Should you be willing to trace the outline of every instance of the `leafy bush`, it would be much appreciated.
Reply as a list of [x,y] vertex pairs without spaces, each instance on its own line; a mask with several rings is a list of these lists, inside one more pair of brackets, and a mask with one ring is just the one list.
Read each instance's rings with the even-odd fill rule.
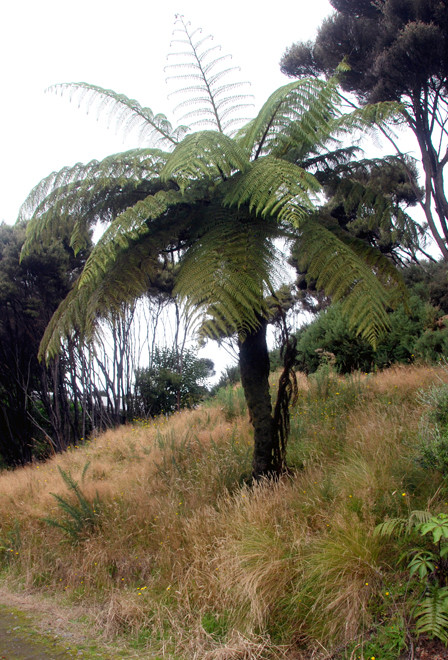
[[137,370],[135,381],[136,404],[141,415],[154,417],[161,414],[169,414],[184,408],[191,408],[201,400],[206,394],[207,390],[204,384],[207,378],[212,377],[214,365],[211,360],[204,358],[198,358],[195,352],[191,350],[187,350],[180,354],[175,350],[166,348],[160,349],[156,347],[151,366]]
[[370,371],[376,368],[381,369],[394,363],[403,363],[412,362],[417,355],[427,359],[436,360],[448,350],[448,329],[437,329],[433,331],[427,328],[433,323],[438,312],[415,295],[411,295],[409,302],[409,310],[401,306],[389,315],[390,329],[379,342],[376,352],[372,346],[349,329],[347,322],[342,313],[340,305],[336,304],[320,314],[317,319],[299,333],[297,348],[297,364],[300,370],[309,373],[315,372],[320,363],[322,353],[334,355],[334,367],[340,373],[349,373],[354,370]]
[[444,477],[448,475],[448,385],[443,383],[433,385],[429,390],[420,393],[420,400],[423,405],[427,406],[428,410],[422,417],[420,425],[420,444],[418,450],[417,462],[426,469],[439,471]]

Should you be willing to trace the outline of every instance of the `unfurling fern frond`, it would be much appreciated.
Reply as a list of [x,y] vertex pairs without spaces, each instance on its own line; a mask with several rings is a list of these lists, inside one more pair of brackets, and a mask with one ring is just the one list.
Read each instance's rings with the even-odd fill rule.
[[[170,72],[168,80],[179,80],[192,81],[188,86],[175,90],[171,95],[186,95],[174,109],[183,111],[182,120],[187,119],[190,126],[204,126],[225,133],[231,132],[235,125],[241,124],[244,119],[236,115],[250,105],[247,94],[234,94],[249,83],[234,81],[227,83],[221,82],[230,74],[239,71],[239,67],[227,66],[230,55],[221,54],[221,47],[212,43],[214,38],[210,35],[203,37],[201,29],[190,30],[190,24],[180,15],[176,15],[177,25],[172,43],[179,47],[179,51],[168,55],[169,59],[181,58],[181,62],[168,65],[165,69]],[[179,70],[178,75],[173,72]]]
[[108,118],[108,127],[114,125],[116,129],[127,133],[137,131],[140,141],[149,144],[160,144],[167,147],[177,144],[184,136],[189,128],[185,126],[180,126],[174,129],[164,114],[154,114],[150,108],[142,107],[137,101],[108,89],[82,82],[58,84],[51,86],[48,91],[60,92],[61,94],[68,93],[71,100],[77,100],[79,106],[84,105],[88,113],[93,109],[96,113],[98,118],[104,115]]

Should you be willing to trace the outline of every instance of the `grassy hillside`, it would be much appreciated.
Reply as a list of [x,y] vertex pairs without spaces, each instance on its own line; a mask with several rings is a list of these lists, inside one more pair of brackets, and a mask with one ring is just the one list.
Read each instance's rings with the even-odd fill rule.
[[[56,599],[107,645],[125,645],[131,657],[223,660],[261,658],[377,658],[395,660],[416,635],[419,602],[438,579],[442,587],[444,576],[433,567],[420,579],[407,568],[412,554],[399,561],[402,554],[417,544],[422,552],[438,550],[428,534],[422,534],[413,511],[448,512],[448,491],[443,477],[448,458],[442,435],[448,418],[447,370],[412,366],[392,369],[376,375],[340,378],[323,369],[312,377],[299,379],[299,398],[292,411],[292,429],[289,450],[290,475],[277,483],[246,484],[251,462],[251,433],[241,390],[229,388],[198,409],[154,421],[143,420],[87,440],[86,444],[50,461],[0,474],[0,587],[39,598]],[[409,522],[408,527],[395,522],[384,534],[373,533],[379,522],[399,518]]]

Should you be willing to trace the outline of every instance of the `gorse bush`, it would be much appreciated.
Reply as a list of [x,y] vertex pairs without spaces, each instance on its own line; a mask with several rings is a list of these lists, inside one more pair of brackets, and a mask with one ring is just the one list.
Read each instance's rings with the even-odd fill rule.
[[406,306],[402,305],[389,314],[390,327],[379,340],[376,349],[350,329],[339,305],[334,305],[323,312],[298,334],[297,355],[298,368],[308,373],[314,372],[320,366],[322,353],[334,356],[334,367],[340,373],[349,373],[355,370],[368,371],[384,368],[395,363],[409,363],[420,357],[428,361],[437,361],[448,351],[448,331],[443,324],[437,325],[437,317],[442,313],[424,302],[416,295],[411,295]]

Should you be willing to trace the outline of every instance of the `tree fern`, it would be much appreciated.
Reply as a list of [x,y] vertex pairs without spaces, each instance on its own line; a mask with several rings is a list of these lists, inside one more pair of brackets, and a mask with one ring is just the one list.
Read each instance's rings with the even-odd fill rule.
[[[176,292],[192,308],[200,310],[203,332],[212,335],[233,332],[239,335],[245,390],[254,424],[255,458],[263,443],[271,443],[261,465],[254,460],[254,473],[282,469],[275,462],[276,451],[270,403],[265,335],[267,312],[264,296],[276,286],[274,267],[280,272],[282,264],[275,247],[275,239],[286,233],[297,241],[308,271],[334,300],[342,299],[351,324],[373,343],[387,325],[386,309],[392,303],[391,286],[399,282],[385,260],[321,222],[314,209],[322,196],[320,173],[348,160],[355,150],[341,146],[339,136],[350,130],[362,128],[387,120],[398,109],[391,104],[346,116],[340,108],[336,77],[328,81],[312,79],[289,83],[273,93],[255,118],[231,137],[239,112],[246,109],[246,99],[238,93],[240,84],[227,79],[235,70],[212,42],[179,17],[173,46],[181,48],[169,58],[183,61],[168,65],[169,78],[181,83],[179,108],[190,125],[214,129],[188,133],[185,125],[175,129],[164,115],[157,115],[124,95],[82,82],[54,87],[108,120],[109,124],[127,131],[137,130],[142,140],[156,148],[135,150],[52,174],[33,190],[23,206],[22,216],[31,217],[27,249],[56,230],[59,222],[72,223],[72,248],[81,250],[87,232],[97,222],[106,222],[107,228],[88,258],[83,273],[49,325],[43,341],[42,352],[53,356],[64,339],[73,330],[86,338],[93,337],[100,318],[120,308],[120,304],[144,293],[164,266],[164,255],[176,253],[178,264]],[[362,206],[372,205],[372,213],[380,212],[379,204],[366,194]]]

